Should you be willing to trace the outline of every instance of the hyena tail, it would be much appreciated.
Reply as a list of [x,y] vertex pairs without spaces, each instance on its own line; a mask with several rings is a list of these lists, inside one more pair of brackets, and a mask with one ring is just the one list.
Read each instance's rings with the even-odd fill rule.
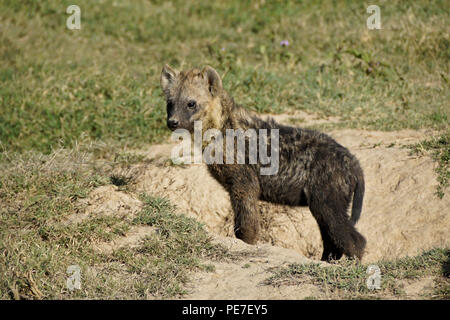
[[363,203],[363,199],[365,190],[365,185],[364,178],[362,173],[358,175],[358,180],[355,189],[353,197],[352,210],[350,221],[352,225],[356,224],[360,217]]

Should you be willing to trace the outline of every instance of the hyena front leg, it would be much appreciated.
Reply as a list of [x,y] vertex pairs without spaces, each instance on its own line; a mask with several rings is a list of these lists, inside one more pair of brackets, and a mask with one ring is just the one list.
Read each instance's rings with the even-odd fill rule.
[[230,197],[232,206],[234,213],[234,221],[235,223],[234,230],[236,237],[250,244],[255,244],[260,229],[259,214],[256,208],[257,201],[259,197],[260,188],[256,178],[250,177],[247,175],[244,176],[240,175],[234,179],[232,187],[230,189]]

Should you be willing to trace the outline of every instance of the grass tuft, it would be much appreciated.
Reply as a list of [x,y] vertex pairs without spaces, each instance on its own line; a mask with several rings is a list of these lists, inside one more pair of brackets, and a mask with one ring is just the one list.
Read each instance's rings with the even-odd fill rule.
[[379,266],[381,274],[380,290],[370,290],[365,282],[369,276],[367,272],[369,265],[361,264],[354,260],[345,259],[330,265],[316,263],[300,264],[294,264],[273,270],[273,276],[266,280],[265,284],[276,286],[309,283],[317,284],[327,294],[327,298],[338,299],[377,299],[389,297],[396,297],[401,298],[405,296],[403,288],[404,281],[418,279],[432,275],[435,285],[435,290],[426,298],[449,299],[450,282],[448,276],[448,263],[450,259],[450,249],[435,248],[414,257],[407,257],[391,261],[381,261],[370,264]]
[[431,156],[438,164],[435,170],[437,174],[437,179],[439,183],[436,192],[437,196],[441,198],[444,196],[444,191],[449,184],[450,176],[450,131],[449,131],[439,136],[428,139],[421,142],[417,144],[408,146],[411,150],[411,154],[422,155],[426,154],[430,154]]

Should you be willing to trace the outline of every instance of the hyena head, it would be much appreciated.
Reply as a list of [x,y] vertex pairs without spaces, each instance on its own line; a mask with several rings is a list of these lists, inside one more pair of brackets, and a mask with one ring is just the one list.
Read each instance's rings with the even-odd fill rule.
[[220,97],[223,91],[221,79],[219,75],[212,67],[206,66],[201,70],[195,69],[180,72],[165,65],[161,73],[160,81],[162,89],[166,98],[167,106],[167,125],[172,131],[178,129],[187,129],[191,134],[194,130],[194,121],[201,120],[203,130],[214,128],[221,129],[222,123],[222,109]]

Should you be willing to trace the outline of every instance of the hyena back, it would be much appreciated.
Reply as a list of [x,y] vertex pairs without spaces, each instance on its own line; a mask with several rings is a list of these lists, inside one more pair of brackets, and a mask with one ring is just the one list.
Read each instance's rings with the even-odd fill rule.
[[[225,129],[279,129],[279,171],[273,175],[260,175],[261,163],[229,164],[208,163],[208,169],[211,174],[229,193],[235,217],[235,236],[248,243],[255,244],[260,227],[259,215],[256,209],[256,201],[261,200],[293,206],[308,206],[319,226],[324,248],[321,260],[336,260],[341,258],[343,254],[361,259],[365,248],[366,240],[354,227],[360,216],[364,193],[364,181],[363,172],[357,159],[344,147],[325,134],[316,131],[280,125],[271,119],[265,121],[235,103],[232,97],[223,89],[221,78],[215,70],[208,66],[200,70],[196,69],[179,72],[165,65],[161,74],[161,85],[167,101],[167,125],[172,130],[182,128],[193,132],[194,121],[201,120],[204,131],[213,128],[220,130],[225,137]],[[352,201],[352,211],[350,219],[347,212]]]

